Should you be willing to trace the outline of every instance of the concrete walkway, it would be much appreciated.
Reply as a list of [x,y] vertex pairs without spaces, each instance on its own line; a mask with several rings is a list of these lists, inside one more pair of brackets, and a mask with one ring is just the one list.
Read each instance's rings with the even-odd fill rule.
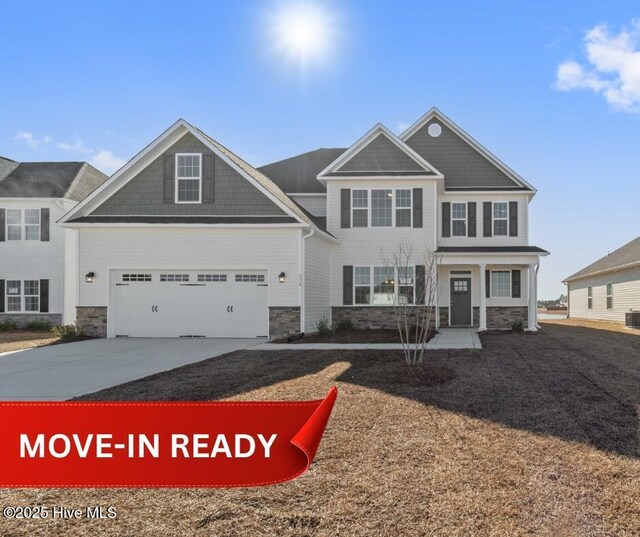
[[[396,343],[383,344],[379,343],[350,343],[346,344],[336,343],[296,343],[286,344],[264,343],[251,347],[250,350],[260,351],[267,350],[271,351],[286,350],[403,350],[403,345]],[[427,350],[448,349],[481,349],[482,346],[476,330],[471,328],[441,328],[436,336],[427,343]]]

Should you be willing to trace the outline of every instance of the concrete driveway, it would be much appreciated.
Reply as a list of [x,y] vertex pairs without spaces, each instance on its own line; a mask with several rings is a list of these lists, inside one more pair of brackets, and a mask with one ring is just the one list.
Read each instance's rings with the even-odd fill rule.
[[115,339],[100,339],[43,347],[0,355],[0,400],[65,400],[209,358],[260,344],[264,339],[146,338],[119,338]]

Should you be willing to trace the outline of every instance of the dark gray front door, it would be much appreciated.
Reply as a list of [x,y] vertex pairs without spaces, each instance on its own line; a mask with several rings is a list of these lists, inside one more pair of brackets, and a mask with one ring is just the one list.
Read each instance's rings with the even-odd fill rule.
[[450,322],[450,326],[469,326],[472,324],[471,317],[471,278],[452,278],[450,282],[450,313],[451,311]]

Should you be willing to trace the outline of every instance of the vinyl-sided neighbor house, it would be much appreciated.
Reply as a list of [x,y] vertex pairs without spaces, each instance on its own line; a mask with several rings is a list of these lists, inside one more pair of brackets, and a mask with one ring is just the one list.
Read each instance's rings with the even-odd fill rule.
[[[103,336],[150,336],[273,337],[299,331],[314,331],[322,316],[335,321],[348,318],[357,326],[395,326],[390,296],[412,303],[420,295],[427,276],[419,254],[426,249],[437,253],[440,261],[437,273],[439,284],[436,322],[443,326],[474,326],[480,329],[509,327],[515,318],[536,331],[536,277],[540,258],[548,252],[529,244],[528,208],[536,190],[436,109],[432,109],[399,137],[379,123],[347,149],[321,149],[256,169],[184,119],[176,122],[95,191],[65,215],[63,225],[77,234],[79,275],[78,324],[84,331]],[[412,246],[416,264],[390,277],[381,262],[381,250],[390,253],[402,243]]]
[[640,311],[640,236],[620,248],[603,257],[562,281],[567,284],[569,301],[568,312],[568,317],[619,322],[625,322],[625,314],[632,310]]
[[62,216],[108,178],[86,162],[18,162],[0,157],[0,321],[10,318],[22,326],[33,320],[45,320],[58,324],[75,322],[78,279],[76,265],[77,256],[74,233],[61,227],[57,222]]

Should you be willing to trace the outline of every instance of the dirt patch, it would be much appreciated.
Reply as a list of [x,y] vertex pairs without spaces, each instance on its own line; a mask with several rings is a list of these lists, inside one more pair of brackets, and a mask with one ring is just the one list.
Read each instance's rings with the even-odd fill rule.
[[348,536],[546,535],[640,536],[640,448],[637,431],[640,402],[640,338],[632,335],[549,323],[537,337],[485,334],[482,350],[438,351],[428,352],[427,367],[448,366],[456,377],[432,387],[406,382],[399,372],[404,368],[402,351],[242,351],[163,373],[82,398],[92,400],[286,400],[322,398],[333,384],[339,388],[338,399],[314,463],[305,475],[286,484],[248,489],[0,490],[0,505],[113,505],[119,510],[117,519],[100,521],[0,520],[0,535],[145,536],[159,535]]
[[[277,343],[290,343],[294,344],[317,343],[401,343],[399,332],[395,329],[369,329],[365,330],[358,330],[336,331],[324,336],[317,334],[311,334],[299,339],[294,340],[289,342],[285,337],[274,342]],[[427,342],[437,333],[434,331],[429,332]],[[411,338],[413,340],[415,336]]]
[[571,319],[541,319],[540,322],[546,324],[556,324],[561,325],[587,328],[607,331],[618,332],[626,334],[640,336],[640,329],[627,328],[624,323],[620,323],[603,321],[569,318]]
[[8,352],[54,344],[60,340],[48,332],[40,332],[24,330],[10,330],[0,332],[0,352]]

